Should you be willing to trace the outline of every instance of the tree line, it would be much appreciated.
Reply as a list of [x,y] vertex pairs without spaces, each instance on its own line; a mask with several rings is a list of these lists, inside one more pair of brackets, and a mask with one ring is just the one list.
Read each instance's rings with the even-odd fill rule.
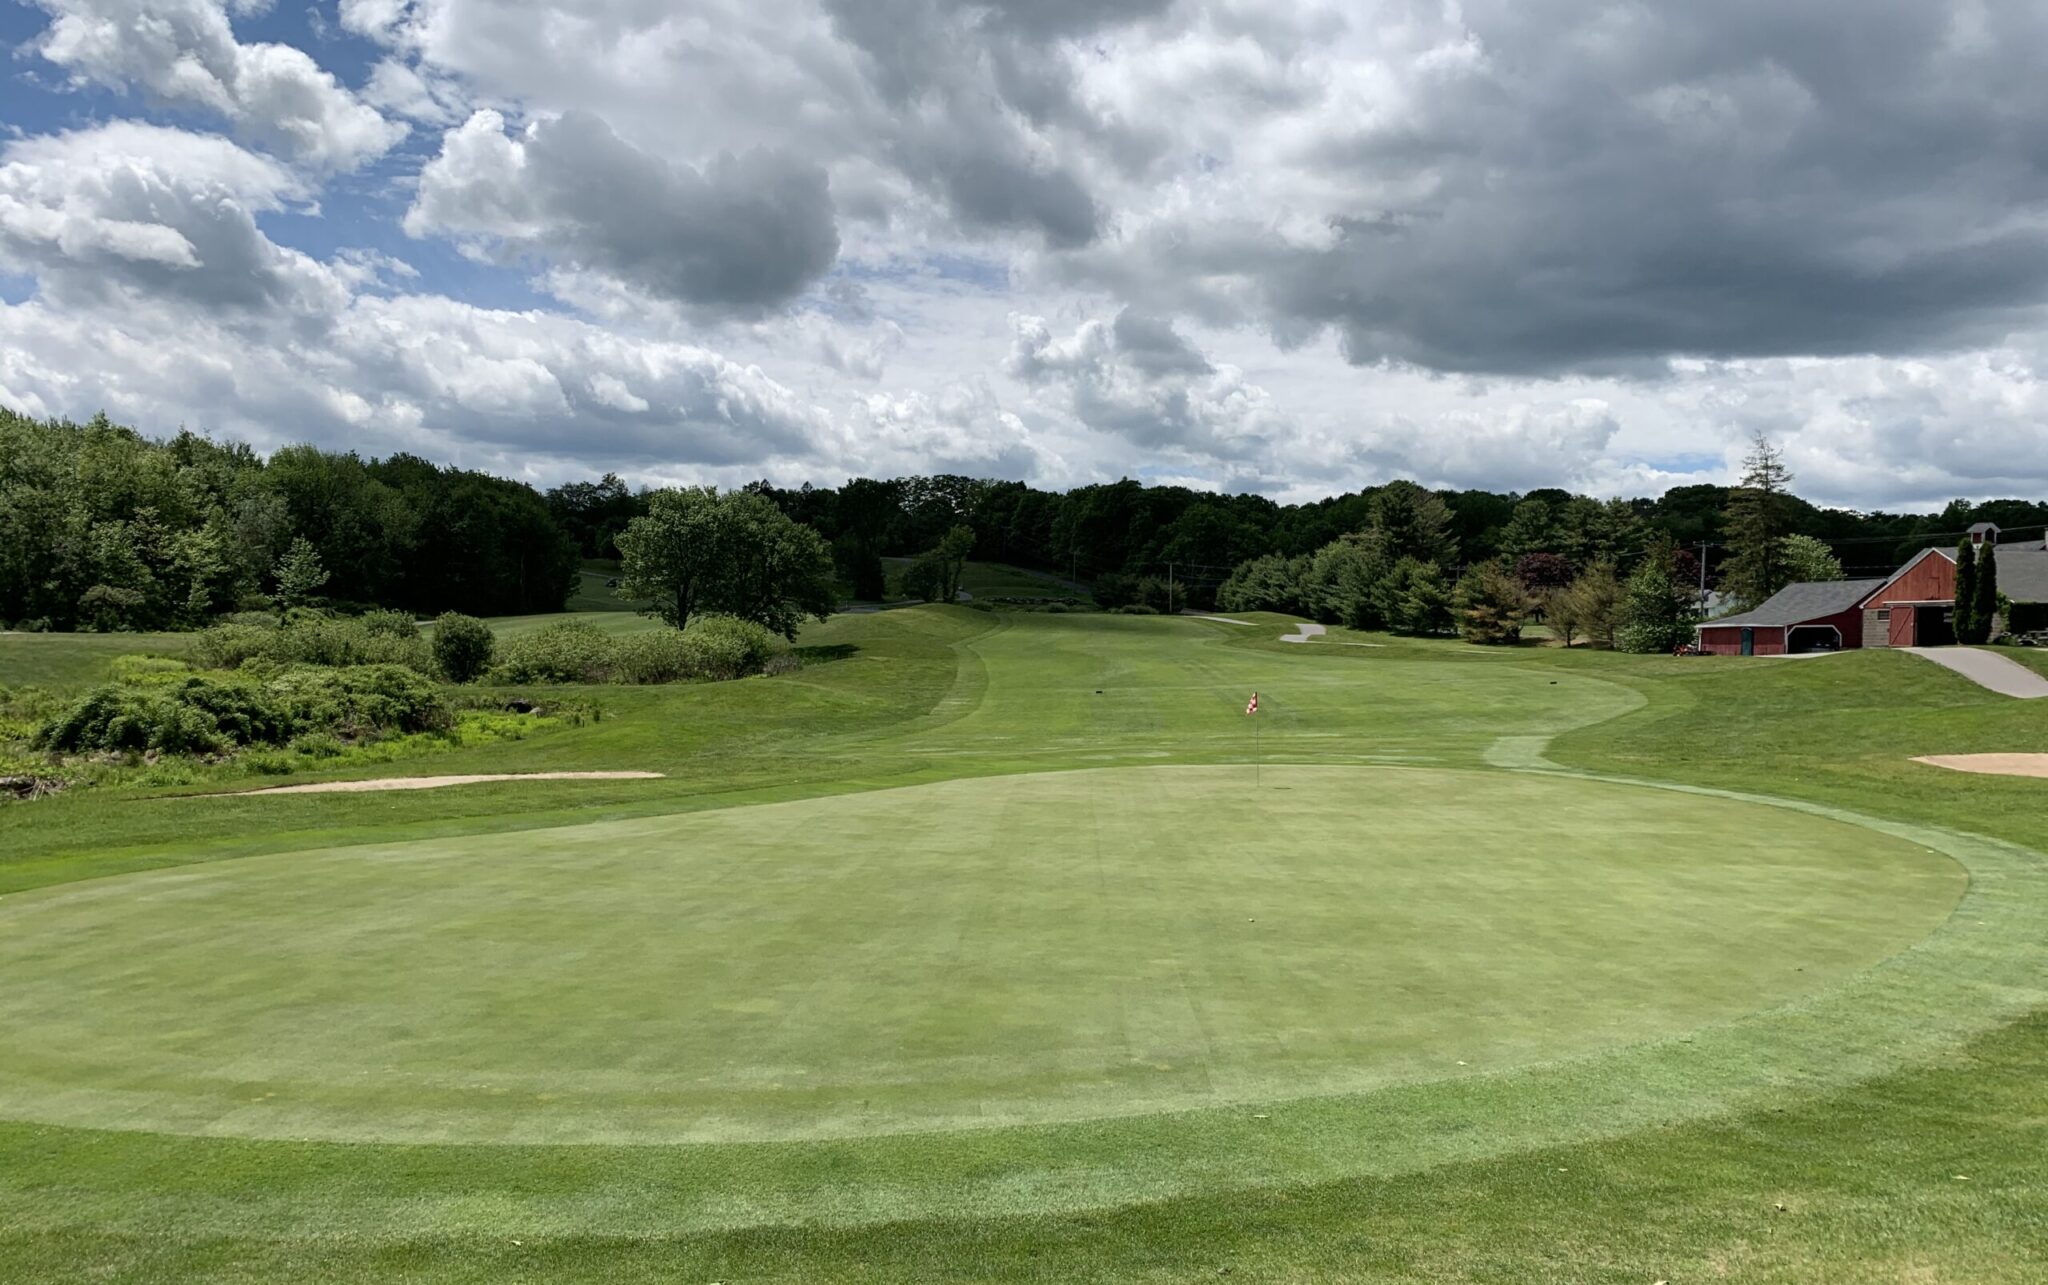
[[[2018,531],[2048,524],[2048,504],[2028,501],[1955,502],[1935,513],[1862,512],[1819,507],[1797,498],[1775,453],[1761,476],[1754,458],[1738,486],[1678,486],[1655,498],[1602,500],[1551,487],[1520,493],[1427,489],[1405,480],[1300,504],[1122,480],[1053,492],[1014,482],[941,475],[786,488],[759,481],[738,489],[748,502],[716,509],[720,566],[753,531],[775,534],[754,564],[719,571],[668,605],[677,617],[767,599],[760,580],[775,565],[801,566],[801,605],[763,609],[777,633],[826,597],[953,596],[965,558],[1011,563],[1089,586],[1102,606],[1215,607],[1227,581],[1261,586],[1257,600],[1388,627],[1443,622],[1444,604],[1466,568],[1499,565],[1542,600],[1600,566],[1624,583],[1652,548],[1667,548],[1674,581],[1716,585],[1749,602],[1790,579],[1885,572],[1980,520]],[[546,489],[401,454],[379,459],[297,445],[270,454],[187,432],[160,441],[106,421],[40,421],[0,409],[0,623],[32,628],[154,629],[195,627],[224,612],[270,607],[296,541],[306,540],[327,578],[319,589],[329,603],[496,616],[560,610],[575,584],[578,559],[618,559],[635,520],[662,516],[663,539],[684,539],[704,500],[663,500],[612,475]],[[768,507],[818,538],[817,548],[764,521]],[[892,581],[884,559],[913,559]],[[831,583],[818,584],[819,548]]]
[[0,409],[0,621],[17,628],[123,630],[193,628],[231,611],[268,609],[289,576],[303,572],[308,559],[287,556],[303,541],[324,573],[318,588],[331,604],[498,615],[560,610],[576,578],[579,553],[540,493],[521,483],[400,454],[377,460],[305,445],[282,448],[265,458],[248,446],[185,432],[157,441],[98,416],[86,423],[41,421]]

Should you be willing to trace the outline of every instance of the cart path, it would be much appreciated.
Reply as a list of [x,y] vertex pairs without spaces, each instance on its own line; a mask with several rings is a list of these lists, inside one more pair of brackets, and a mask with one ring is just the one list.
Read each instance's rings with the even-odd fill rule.
[[2020,699],[2048,698],[2048,678],[2012,660],[1994,653],[1967,647],[1922,648],[1908,647],[1902,650],[1942,666],[1993,692]]

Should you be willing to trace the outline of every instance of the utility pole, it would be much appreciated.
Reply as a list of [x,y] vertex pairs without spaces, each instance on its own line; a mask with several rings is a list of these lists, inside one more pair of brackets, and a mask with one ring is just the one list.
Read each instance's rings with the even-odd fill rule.
[[1169,560],[1167,615],[1176,614],[1174,586],[1174,574],[1175,564]]
[[1707,601],[1707,553],[1709,546],[1707,541],[1703,540],[1699,542],[1699,560],[1700,579],[1699,586],[1699,602],[1703,609]]

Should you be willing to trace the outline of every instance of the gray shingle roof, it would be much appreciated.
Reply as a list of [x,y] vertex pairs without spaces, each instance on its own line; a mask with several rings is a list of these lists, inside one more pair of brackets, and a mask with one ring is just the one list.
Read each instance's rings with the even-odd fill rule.
[[1703,627],[1746,626],[1790,626],[1849,610],[1885,582],[1882,578],[1796,583],[1788,585],[1751,611],[1702,622]]
[[2048,602],[2048,548],[1999,546],[1996,559],[1999,590],[2015,602]]

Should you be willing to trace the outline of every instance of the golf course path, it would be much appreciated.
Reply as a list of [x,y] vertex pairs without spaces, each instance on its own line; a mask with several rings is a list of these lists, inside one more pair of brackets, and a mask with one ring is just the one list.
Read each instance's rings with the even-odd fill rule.
[[1958,647],[1930,648],[1908,647],[1902,650],[1942,666],[1993,692],[2020,699],[2036,699],[2048,697],[2048,679],[2010,659],[1977,649]]

